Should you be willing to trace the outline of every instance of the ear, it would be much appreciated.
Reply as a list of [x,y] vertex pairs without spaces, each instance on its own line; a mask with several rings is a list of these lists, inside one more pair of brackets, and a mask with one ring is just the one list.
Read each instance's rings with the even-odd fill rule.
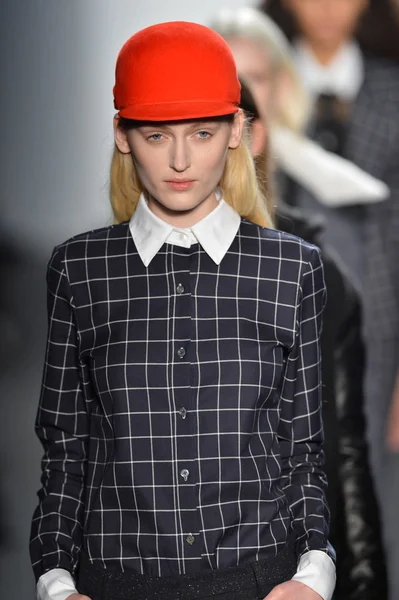
[[237,148],[240,143],[242,137],[244,125],[244,114],[241,108],[234,116],[234,120],[232,125],[229,143],[229,148]]
[[119,126],[119,116],[115,114],[113,121],[114,135],[115,143],[121,153],[126,154],[130,153],[131,151],[128,141],[126,132]]
[[258,157],[264,150],[266,145],[267,139],[267,131],[260,118],[254,120],[251,124],[251,144],[250,142],[251,153],[254,158]]

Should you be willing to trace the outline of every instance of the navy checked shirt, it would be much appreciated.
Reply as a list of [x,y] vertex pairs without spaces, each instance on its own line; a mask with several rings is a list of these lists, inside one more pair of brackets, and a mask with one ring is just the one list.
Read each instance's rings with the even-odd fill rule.
[[328,511],[325,503],[322,443],[319,339],[325,292],[319,249],[290,235],[260,227],[243,219],[229,248],[218,265],[198,243],[186,249],[165,243],[145,267],[129,230],[129,222],[78,235],[55,249],[48,268],[49,332],[41,398],[36,426],[45,450],[39,504],[32,522],[31,555],[36,577],[51,569],[62,568],[74,574],[82,546],[93,560],[150,575],[173,575],[229,567],[277,555],[293,529],[297,537],[298,556],[312,549],[334,554],[328,543]]

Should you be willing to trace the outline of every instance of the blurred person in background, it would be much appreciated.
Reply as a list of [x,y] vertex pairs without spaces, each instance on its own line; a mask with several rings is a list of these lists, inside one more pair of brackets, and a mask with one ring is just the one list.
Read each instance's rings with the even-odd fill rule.
[[[383,600],[387,598],[387,584],[384,552],[382,542],[378,505],[368,459],[363,387],[364,353],[361,326],[361,307],[358,293],[351,282],[334,251],[324,246],[321,238],[322,226],[318,218],[305,218],[298,209],[288,205],[278,195],[277,186],[272,186],[275,196],[269,204],[275,204],[275,210],[270,207],[276,228],[297,235],[321,248],[324,267],[327,295],[321,340],[322,353],[323,419],[325,435],[326,471],[328,482],[327,497],[331,512],[331,539],[337,553],[337,583],[334,600]],[[261,118],[249,85],[242,80],[241,106],[250,120],[251,132],[251,148],[261,180],[267,175],[271,181],[274,170],[265,152],[267,145],[267,127]]]
[[[387,0],[267,0],[262,6],[290,38],[295,62],[303,82],[311,94],[313,102],[308,131],[319,143],[349,159],[386,183],[390,190],[390,197],[382,204],[335,210],[336,226],[329,237],[338,250],[343,247],[338,231],[349,225],[362,241],[362,253],[358,260],[364,292],[364,321],[367,350],[366,390],[373,466],[381,499],[387,554],[390,565],[391,593],[394,600],[399,599],[399,522],[396,515],[399,502],[399,402],[394,380],[399,378],[399,145],[399,30],[394,4]],[[314,211],[320,208],[309,195],[299,190],[296,197],[298,203]]]
[[[326,149],[348,158],[366,170],[391,184],[384,159],[389,159],[383,134],[391,145],[388,149],[395,151],[395,139],[388,127],[396,109],[399,85],[399,68],[394,64],[370,54],[370,48],[377,43],[375,39],[366,44],[367,36],[363,33],[361,46],[351,37],[358,23],[368,15],[368,2],[364,0],[285,0],[278,2],[265,3],[269,16],[280,15],[284,7],[288,18],[297,25],[297,35],[294,39],[293,55],[300,78],[310,94],[312,99],[310,119],[307,125],[308,134]],[[368,231],[368,226],[373,227],[377,214],[381,219],[395,209],[396,204],[390,184],[391,199],[382,206],[374,206],[367,209],[361,204],[343,207],[325,209],[310,196],[297,188],[295,201],[311,212],[318,211],[328,214],[328,239],[344,257],[355,276],[365,286],[368,267],[364,251],[372,240],[366,234],[375,233],[373,241],[382,246],[373,260],[380,259],[386,249],[380,241],[382,232]],[[389,252],[380,275],[384,289],[395,291],[391,274],[385,275],[390,265]],[[384,28],[384,36],[389,39],[389,31],[395,30],[392,18],[389,26]],[[384,232],[396,239],[396,231],[390,231],[388,218]],[[384,107],[384,119],[377,120],[381,107]],[[375,22],[381,22],[383,17],[378,18],[374,8],[373,15]],[[284,24],[287,33],[286,21],[279,19],[278,25]],[[383,82],[388,82],[390,87],[387,91]],[[382,1],[379,6],[388,6]],[[356,240],[356,247],[350,240]]]
[[326,292],[319,249],[297,237],[274,231],[257,183],[253,159],[243,136],[244,116],[239,107],[240,89],[235,62],[226,42],[207,27],[192,23],[163,23],[139,31],[126,42],[118,55],[114,96],[115,148],[111,168],[111,200],[117,224],[76,236],[55,248],[48,269],[48,343],[36,429],[45,449],[39,504],[32,521],[31,554],[40,599],[59,600],[201,599],[331,600],[335,582],[335,553],[328,541],[329,512],[325,501],[319,339]]
[[[385,199],[390,191],[385,184],[340,157],[335,157],[322,150],[303,133],[308,121],[311,110],[311,103],[292,61],[290,48],[284,36],[272,21],[255,9],[247,8],[239,10],[222,10],[215,26],[216,30],[227,38],[235,56],[240,72],[245,74],[257,101],[263,119],[268,118],[271,124],[270,138],[273,152],[276,156],[280,171],[280,186],[289,187],[284,195],[290,204],[298,204],[298,190],[317,200],[316,209],[327,217],[324,239],[334,246],[350,269],[355,284],[361,289],[363,256],[360,228],[347,225],[345,221],[337,223],[336,214],[351,212],[360,199],[364,202],[378,202]],[[261,45],[267,44],[266,51]]]
[[[340,4],[349,11],[357,11],[357,6],[360,6],[361,14],[354,29],[349,22],[349,27],[352,31],[355,39],[364,55],[373,56],[399,62],[398,16],[399,12],[399,0],[364,0],[360,2],[351,0],[335,0],[336,5]],[[260,9],[268,14],[279,26],[290,42],[294,42],[298,35],[298,25],[290,9],[290,0],[263,0],[260,4]]]

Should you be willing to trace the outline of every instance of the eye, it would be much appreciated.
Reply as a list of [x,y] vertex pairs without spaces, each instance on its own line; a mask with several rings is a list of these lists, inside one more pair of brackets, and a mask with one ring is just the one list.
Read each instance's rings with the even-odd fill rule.
[[154,133],[154,134],[149,135],[147,139],[151,141],[160,141],[162,138],[162,134],[158,133]]
[[208,131],[202,130],[200,131],[198,131],[197,134],[198,135],[200,139],[206,139],[210,137],[211,137],[211,135]]

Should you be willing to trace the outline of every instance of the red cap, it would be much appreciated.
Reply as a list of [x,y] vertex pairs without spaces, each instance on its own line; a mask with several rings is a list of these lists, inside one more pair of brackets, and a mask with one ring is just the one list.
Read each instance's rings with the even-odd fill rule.
[[134,120],[168,121],[218,116],[236,113],[240,102],[240,85],[233,56],[227,44],[220,35],[209,28],[195,23],[177,21],[153,25],[134,34],[123,46],[118,56],[116,67],[116,78],[114,88],[114,105],[120,116]]

